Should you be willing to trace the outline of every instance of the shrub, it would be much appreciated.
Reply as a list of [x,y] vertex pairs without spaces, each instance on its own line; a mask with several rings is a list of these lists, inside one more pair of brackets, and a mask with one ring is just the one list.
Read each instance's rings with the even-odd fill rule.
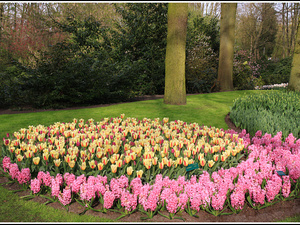
[[277,91],[265,91],[258,94],[248,95],[235,100],[230,112],[230,118],[236,126],[247,130],[250,134],[254,136],[256,131],[261,130],[264,134],[265,132],[274,135],[281,130],[283,138],[287,137],[290,132],[296,137],[300,138],[300,120],[299,122],[300,114],[300,93],[285,90]]
[[264,84],[269,85],[274,84],[287,83],[289,80],[291,70],[292,58],[293,57],[288,57],[279,61],[275,60],[261,61],[261,62],[264,66],[261,68],[260,73],[263,80]]

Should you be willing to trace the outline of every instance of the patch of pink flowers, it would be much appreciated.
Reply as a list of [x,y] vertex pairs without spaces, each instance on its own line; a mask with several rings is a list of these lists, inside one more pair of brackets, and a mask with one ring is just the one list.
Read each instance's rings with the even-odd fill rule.
[[[4,171],[8,172],[12,179],[17,179],[20,184],[29,182],[32,193],[36,194],[40,192],[43,185],[51,188],[52,196],[56,197],[64,205],[70,204],[72,200],[72,196],[79,197],[83,201],[89,202],[98,197],[103,198],[103,207],[107,209],[112,208],[118,200],[127,211],[132,211],[140,204],[145,211],[154,211],[160,205],[166,208],[169,213],[176,213],[178,209],[183,210],[189,206],[193,210],[199,211],[202,208],[211,207],[215,210],[222,210],[228,199],[233,208],[240,211],[244,207],[246,200],[246,195],[249,195],[254,204],[258,204],[262,205],[272,201],[279,195],[285,198],[289,197],[291,190],[291,181],[296,182],[300,176],[300,139],[297,140],[291,133],[283,142],[281,139],[283,133],[279,132],[273,137],[269,134],[262,135],[261,131],[256,132],[255,136],[250,140],[249,135],[244,130],[239,134],[239,138],[243,138],[244,142],[250,153],[247,160],[243,161],[236,166],[228,169],[221,169],[210,174],[205,170],[199,177],[192,176],[190,180],[186,180],[184,176],[179,176],[177,180],[166,177],[163,178],[161,174],[157,175],[153,184],[147,183],[143,184],[140,178],[135,178],[129,183],[128,178],[124,175],[118,178],[113,178],[108,184],[107,177],[97,176],[98,177],[91,176],[87,177],[83,175],[77,177],[73,174],[67,173],[63,175],[57,173],[56,177],[50,176],[49,172],[40,171],[36,178],[31,178],[30,169],[24,168],[20,171],[16,163],[11,163],[10,158],[5,156],[2,162],[2,166]],[[280,177],[277,173],[279,169],[288,175]],[[233,130],[229,130],[224,133],[237,134]]]

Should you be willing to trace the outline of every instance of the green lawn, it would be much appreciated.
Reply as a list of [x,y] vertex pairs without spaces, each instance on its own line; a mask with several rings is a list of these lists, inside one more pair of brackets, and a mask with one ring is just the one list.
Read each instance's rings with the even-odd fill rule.
[[[242,95],[263,91],[256,91],[250,90],[248,91],[238,91],[206,94],[192,95],[187,96],[187,104],[178,106],[174,105],[164,105],[163,99],[143,101],[119,104],[104,107],[70,110],[49,111],[32,113],[27,113],[4,115],[0,115],[0,128],[1,146],[3,142],[3,137],[6,137],[6,133],[12,133],[22,128],[26,128],[30,125],[37,125],[41,124],[47,126],[57,122],[70,122],[75,118],[80,119],[82,118],[86,120],[92,118],[96,121],[100,121],[104,117],[117,117],[124,112],[126,117],[134,117],[140,119],[147,118],[151,119],[169,117],[169,121],[180,120],[187,122],[195,122],[201,125],[214,126],[220,128],[229,129],[224,119],[230,110],[234,99]],[[81,216],[60,210],[56,210],[50,207],[34,202],[21,200],[18,196],[10,193],[0,185],[0,221],[19,222],[81,222],[99,222],[110,221],[86,215]],[[300,221],[300,216],[291,220],[294,221]]]

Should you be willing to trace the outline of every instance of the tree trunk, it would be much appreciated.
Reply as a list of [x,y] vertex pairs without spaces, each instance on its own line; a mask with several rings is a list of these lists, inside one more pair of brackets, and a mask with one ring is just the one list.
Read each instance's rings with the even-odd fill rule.
[[285,51],[286,47],[285,42],[285,34],[286,30],[285,29],[285,3],[282,3],[282,58],[285,58]]
[[3,20],[4,10],[4,3],[0,3],[0,43],[2,39],[2,34],[3,24],[4,18]]
[[236,13],[237,3],[221,3],[221,9],[220,32],[220,48],[219,59],[218,76],[218,80],[220,84],[220,91],[228,91],[233,90],[233,60],[235,35],[235,29]]
[[165,84],[164,99],[164,103],[167,104],[177,105],[186,104],[186,96],[185,73],[185,62],[186,56],[185,52],[186,44],[187,20],[188,16],[188,3],[168,3],[168,18],[167,45],[166,49],[165,70]]
[[290,44],[289,39],[289,18],[288,20],[289,16],[289,6],[287,2],[286,11],[286,38],[287,54],[288,58],[290,55],[290,47],[289,42]]
[[289,89],[297,91],[300,91],[300,21],[298,21],[297,31],[295,43],[295,48],[293,56],[292,66],[289,83]]

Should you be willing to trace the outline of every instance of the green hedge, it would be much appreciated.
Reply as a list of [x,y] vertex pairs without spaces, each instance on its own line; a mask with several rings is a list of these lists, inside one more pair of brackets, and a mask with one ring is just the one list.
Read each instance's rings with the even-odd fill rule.
[[273,135],[282,130],[282,137],[285,138],[292,132],[295,137],[300,138],[300,92],[295,92],[283,90],[271,90],[260,93],[245,96],[235,99],[230,111],[230,118],[236,126],[246,130],[253,136],[255,135],[256,131],[261,130],[263,134],[266,132]]

